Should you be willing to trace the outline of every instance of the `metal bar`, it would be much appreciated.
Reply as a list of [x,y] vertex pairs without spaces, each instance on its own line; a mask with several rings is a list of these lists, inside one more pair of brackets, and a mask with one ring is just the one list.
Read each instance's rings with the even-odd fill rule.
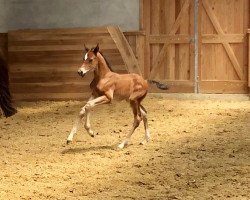
[[194,51],[195,53],[194,60],[195,58],[194,63],[194,93],[199,93],[199,28],[198,24],[199,20],[199,0],[194,0]]

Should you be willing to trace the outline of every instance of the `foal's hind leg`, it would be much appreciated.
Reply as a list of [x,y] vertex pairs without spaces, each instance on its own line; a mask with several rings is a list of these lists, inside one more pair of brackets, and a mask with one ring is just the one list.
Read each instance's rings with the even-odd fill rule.
[[138,101],[130,101],[130,104],[132,108],[134,115],[134,121],[133,126],[126,138],[122,143],[118,145],[118,148],[122,149],[126,146],[127,146],[131,138],[131,137],[135,130],[139,125],[142,119],[141,118],[140,114],[139,105]]
[[145,136],[144,140],[139,144],[144,144],[148,142],[150,137],[150,132],[148,126],[147,113],[145,108],[141,105],[140,104],[140,109],[142,116],[142,117],[144,124],[145,132]]

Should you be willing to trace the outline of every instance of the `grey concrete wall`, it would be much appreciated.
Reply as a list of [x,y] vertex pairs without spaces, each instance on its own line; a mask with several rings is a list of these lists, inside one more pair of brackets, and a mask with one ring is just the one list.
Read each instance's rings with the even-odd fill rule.
[[[0,23],[1,23],[2,30],[6,29],[6,25],[8,30],[13,30],[31,28],[58,28],[81,27],[90,27],[112,25],[119,25],[124,31],[133,30],[139,30],[139,0],[0,0],[1,4],[5,4],[5,8],[3,13],[5,21],[1,19]],[[0,12],[2,9],[1,5]]]

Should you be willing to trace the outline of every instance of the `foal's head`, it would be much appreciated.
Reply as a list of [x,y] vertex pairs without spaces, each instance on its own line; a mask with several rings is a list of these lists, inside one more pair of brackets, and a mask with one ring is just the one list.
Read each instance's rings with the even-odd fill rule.
[[83,63],[81,67],[78,70],[78,74],[83,77],[86,73],[90,71],[94,71],[98,66],[98,63],[97,54],[99,51],[99,46],[97,43],[97,46],[93,48],[89,49],[84,45],[85,47],[86,52],[87,52],[84,57],[83,59]]

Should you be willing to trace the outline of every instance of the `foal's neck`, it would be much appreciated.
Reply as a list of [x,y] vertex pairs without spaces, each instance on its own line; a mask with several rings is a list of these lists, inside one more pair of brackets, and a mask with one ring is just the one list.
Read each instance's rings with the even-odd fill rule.
[[100,79],[104,77],[107,73],[111,71],[108,66],[108,65],[105,60],[103,56],[98,52],[97,55],[97,57],[99,61],[98,65],[98,69],[96,70],[95,71],[95,75],[97,75]]

